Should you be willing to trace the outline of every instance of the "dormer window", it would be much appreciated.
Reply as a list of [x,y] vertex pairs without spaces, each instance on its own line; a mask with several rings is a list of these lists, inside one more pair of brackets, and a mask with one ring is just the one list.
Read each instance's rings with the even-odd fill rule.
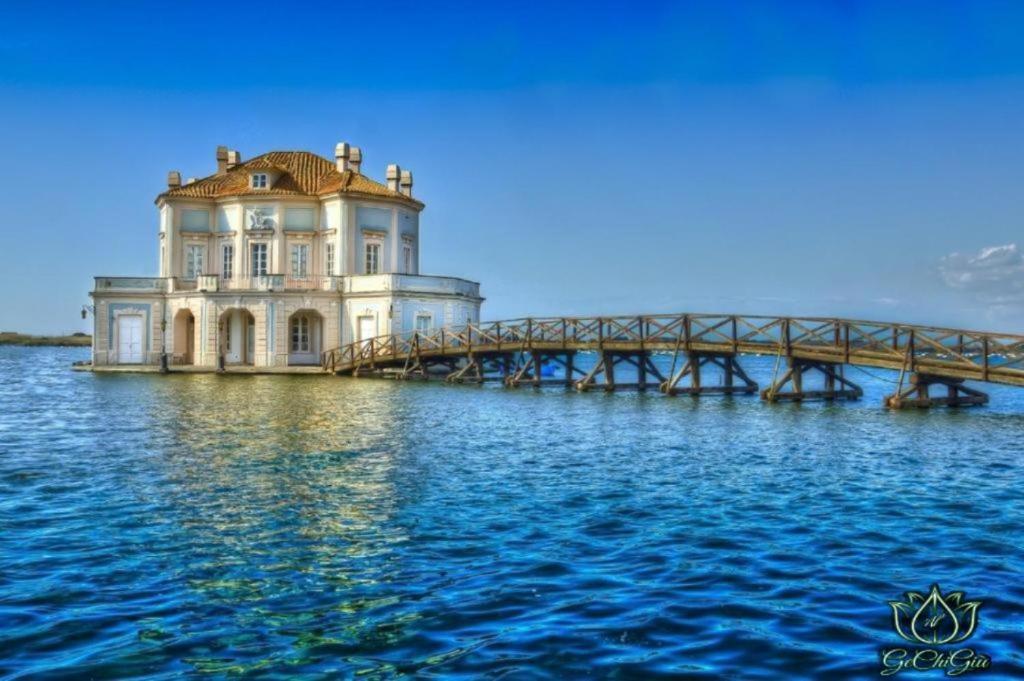
[[251,187],[254,189],[266,189],[268,185],[268,177],[266,173],[256,173],[251,176]]

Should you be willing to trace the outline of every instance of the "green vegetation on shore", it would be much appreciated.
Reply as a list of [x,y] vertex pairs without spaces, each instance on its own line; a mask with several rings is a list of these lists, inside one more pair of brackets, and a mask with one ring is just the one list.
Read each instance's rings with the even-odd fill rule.
[[91,346],[91,336],[80,332],[69,335],[49,336],[40,336],[30,335],[13,332],[0,332],[0,345],[41,346]]

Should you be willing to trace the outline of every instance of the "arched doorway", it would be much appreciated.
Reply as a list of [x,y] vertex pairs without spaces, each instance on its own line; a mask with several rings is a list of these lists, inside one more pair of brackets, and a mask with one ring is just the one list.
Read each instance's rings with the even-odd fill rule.
[[299,310],[289,317],[288,328],[288,364],[293,365],[314,365],[319,364],[323,324],[322,316],[314,310]]
[[176,313],[173,321],[172,364],[179,365],[194,365],[195,331],[195,317],[189,308],[183,308]]
[[249,310],[238,308],[230,308],[221,315],[219,323],[219,348],[218,353],[225,365],[253,365],[255,356],[255,318]]

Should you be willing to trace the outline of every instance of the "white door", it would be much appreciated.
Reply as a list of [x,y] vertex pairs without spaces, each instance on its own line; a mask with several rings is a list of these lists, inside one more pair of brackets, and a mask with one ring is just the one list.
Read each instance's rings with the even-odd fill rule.
[[118,318],[118,362],[125,364],[139,364],[143,362],[142,344],[143,340],[143,318],[139,315],[123,315]]
[[377,336],[375,319],[373,316],[359,316],[359,340],[365,342]]

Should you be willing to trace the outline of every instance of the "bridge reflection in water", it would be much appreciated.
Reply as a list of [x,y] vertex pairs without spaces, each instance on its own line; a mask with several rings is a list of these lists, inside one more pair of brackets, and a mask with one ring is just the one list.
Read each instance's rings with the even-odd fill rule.
[[[601,317],[532,318],[475,324],[362,340],[322,353],[323,369],[337,374],[387,376],[400,379],[442,377],[449,382],[503,381],[507,386],[561,384],[581,389],[657,388],[667,395],[756,393],[760,387],[744,372],[740,359],[746,354],[775,356],[776,362],[772,384],[759,392],[765,401],[858,399],[863,390],[844,374],[847,365],[898,370],[897,390],[884,400],[890,408],[980,405],[989,401],[986,394],[963,384],[967,380],[1024,386],[1024,336],[845,319],[693,314]],[[576,365],[578,353],[595,353],[596,360],[587,370]],[[671,356],[670,366],[654,362],[654,354]],[[720,380],[713,386],[705,379],[711,367]],[[817,376],[816,387],[808,390],[806,377]],[[547,368],[557,366],[560,378]]]

